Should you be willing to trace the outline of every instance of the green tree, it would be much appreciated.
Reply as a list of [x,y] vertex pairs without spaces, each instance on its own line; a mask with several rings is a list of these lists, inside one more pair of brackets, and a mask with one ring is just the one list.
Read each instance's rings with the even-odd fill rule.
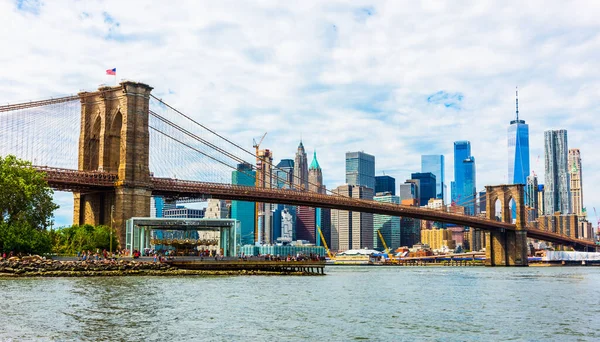
[[[109,250],[110,244],[110,227],[101,225],[95,227],[88,224],[80,226],[76,225],[59,229],[53,231],[53,252],[60,254],[75,254],[79,251],[88,250],[95,251],[96,249],[105,250],[103,249]],[[113,246],[116,246],[116,234],[112,234]]]
[[49,188],[43,174],[32,168],[30,163],[10,155],[4,158],[0,157],[0,250],[30,253],[41,253],[48,252],[51,247],[50,233],[46,230],[52,222],[52,212],[59,207],[52,200],[53,191]]

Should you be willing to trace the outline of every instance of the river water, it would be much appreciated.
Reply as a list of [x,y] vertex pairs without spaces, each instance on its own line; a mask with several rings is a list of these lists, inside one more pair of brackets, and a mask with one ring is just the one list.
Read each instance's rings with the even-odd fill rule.
[[451,267],[327,267],[325,277],[256,276],[188,277],[35,278],[0,279],[0,340],[74,340],[193,341],[202,339],[212,341],[348,341],[357,340],[392,341],[415,340],[464,341],[501,340],[562,341],[600,341],[600,267],[513,268]]

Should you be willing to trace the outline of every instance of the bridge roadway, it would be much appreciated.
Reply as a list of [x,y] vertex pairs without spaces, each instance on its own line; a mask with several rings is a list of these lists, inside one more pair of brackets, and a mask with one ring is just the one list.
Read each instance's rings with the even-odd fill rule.
[[[326,208],[404,217],[449,223],[492,231],[517,230],[514,224],[490,220],[478,217],[430,209],[336,196],[282,189],[272,189],[216,183],[182,180],[167,178],[150,177],[150,186],[153,194],[175,199],[180,198],[184,199],[213,197],[226,200],[239,200],[253,202],[262,202]],[[45,173],[47,181],[52,188],[63,191],[112,191],[118,181],[117,175],[108,173],[83,171],[36,166],[37,169]],[[593,241],[577,239],[552,232],[528,227],[527,232],[528,237],[565,245],[572,245],[580,247],[597,247]]]

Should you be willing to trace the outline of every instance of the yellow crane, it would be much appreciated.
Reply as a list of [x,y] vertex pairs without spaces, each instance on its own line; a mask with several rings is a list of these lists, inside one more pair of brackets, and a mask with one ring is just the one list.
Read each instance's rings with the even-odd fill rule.
[[[259,150],[260,146],[268,132],[265,132],[258,143],[253,138],[253,147],[255,148],[256,164],[257,168],[255,178],[255,187],[260,187],[260,183],[259,170],[262,166],[262,161],[259,157]],[[254,242],[260,242],[259,232],[259,228],[258,224],[260,212],[259,209],[259,202],[255,202],[255,227]]]
[[396,261],[395,257],[393,255],[390,251],[387,244],[386,243],[380,230],[377,230],[378,235],[385,249],[385,253],[388,254],[389,259],[394,262]]
[[330,259],[331,260],[335,260],[335,259],[331,253],[321,229],[320,226],[317,226],[318,231],[322,242]]

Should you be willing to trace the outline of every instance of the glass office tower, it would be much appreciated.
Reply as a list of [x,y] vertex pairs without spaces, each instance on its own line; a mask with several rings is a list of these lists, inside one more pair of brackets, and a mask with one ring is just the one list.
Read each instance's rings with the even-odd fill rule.
[[508,182],[515,184],[527,184],[527,178],[530,173],[529,139],[529,129],[525,121],[519,119],[518,100],[518,94],[517,92],[516,107],[516,119],[511,121],[508,130]]
[[445,183],[445,166],[444,155],[421,155],[421,172],[424,173],[429,172],[435,175],[436,179],[436,198],[444,200],[446,184]]
[[465,213],[472,215],[475,213],[476,192],[476,173],[475,158],[471,156],[471,147],[469,141],[456,141],[454,144],[454,182],[452,182],[452,202],[460,206],[465,206]]
[[544,137],[545,143],[544,148],[545,162],[544,207],[546,215],[552,215],[556,212],[563,214],[567,214],[571,213],[569,172],[568,165],[568,151],[567,130],[550,130],[544,132]]
[[367,187],[375,191],[375,157],[366,153],[358,151],[360,152],[346,152],[346,182],[348,185],[363,186]]

